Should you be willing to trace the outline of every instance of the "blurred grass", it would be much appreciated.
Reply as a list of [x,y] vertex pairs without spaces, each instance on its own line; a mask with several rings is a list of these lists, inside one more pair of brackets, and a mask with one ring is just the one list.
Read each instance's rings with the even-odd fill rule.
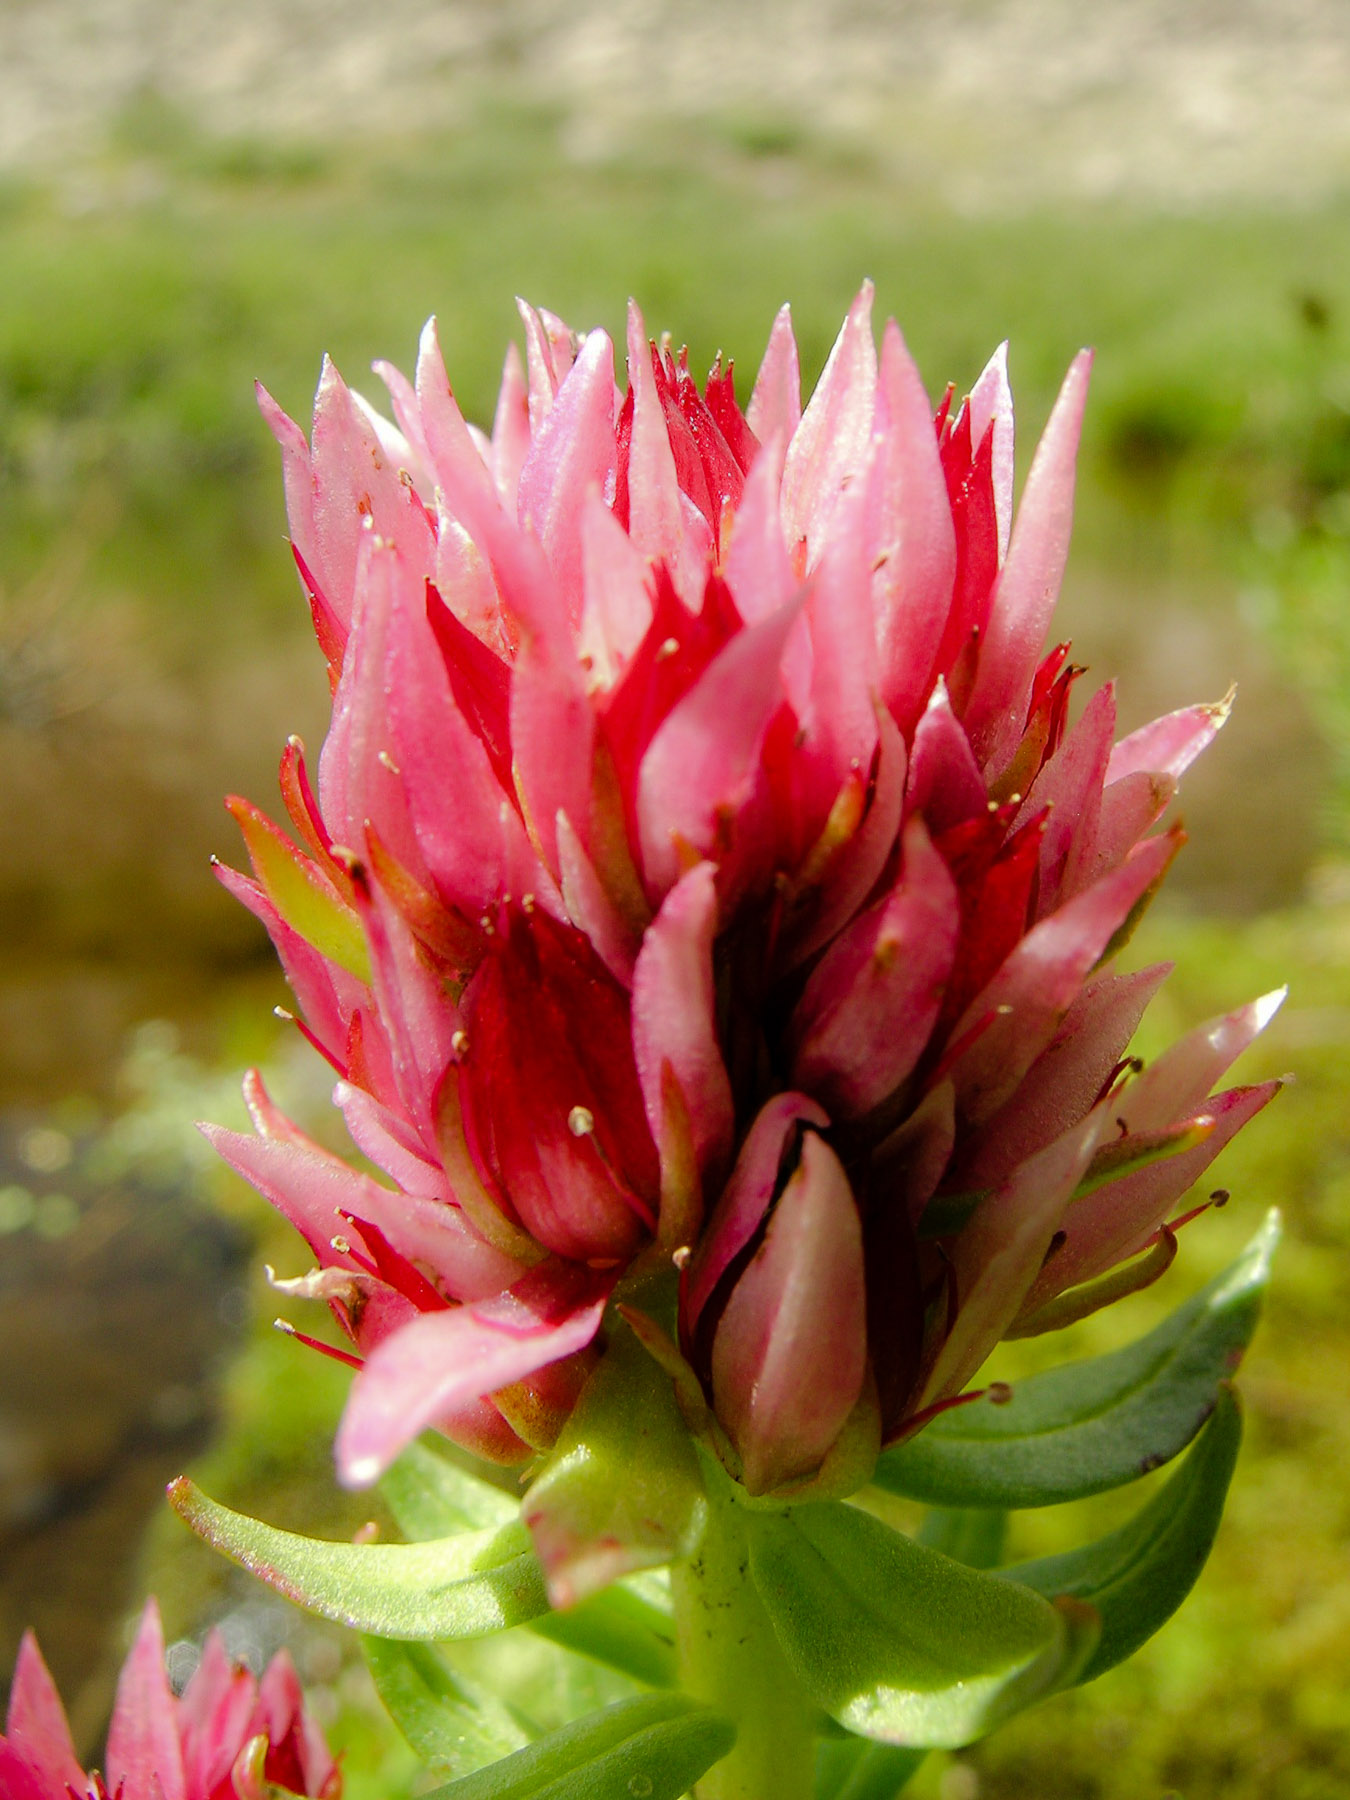
[[[1233,1253],[1269,1202],[1285,1206],[1290,1226],[1269,1313],[1244,1377],[1252,1421],[1227,1525],[1200,1591],[1153,1647],[1082,1694],[1059,1699],[946,1770],[936,1758],[915,1789],[926,1799],[1149,1800],[1174,1788],[1189,1800],[1326,1800],[1350,1794],[1350,1591],[1347,1587],[1350,1323],[1350,915],[1338,866],[1350,840],[1350,208],[1160,217],[1126,209],[956,219],[781,120],[730,119],[701,133],[659,126],[642,158],[615,165],[570,158],[554,117],[488,93],[470,124],[430,140],[313,146],[211,141],[153,94],[131,107],[100,160],[0,188],[0,597],[21,624],[61,551],[80,554],[53,629],[105,663],[99,622],[130,612],[127,636],[147,694],[197,690],[205,667],[262,688],[304,637],[288,556],[275,452],[252,407],[255,375],[303,420],[324,348],[359,386],[374,355],[410,364],[421,319],[435,309],[465,412],[489,417],[515,292],[620,336],[624,295],[637,294],[652,329],[676,329],[701,365],[720,347],[739,354],[743,397],[775,307],[790,298],[810,379],[860,278],[871,273],[932,382],[970,383],[998,337],[1010,335],[1021,418],[1038,421],[1079,342],[1100,347],[1085,444],[1075,567],[1099,570],[1146,615],[1161,589],[1192,582],[1198,608],[1233,607],[1307,699],[1338,759],[1321,820],[1331,871],[1312,902],[1243,924],[1160,910],[1136,948],[1180,963],[1148,1029],[1159,1037],[1288,978],[1292,1002],[1248,1073],[1295,1069],[1299,1082],[1225,1156],[1234,1205],[1188,1232],[1184,1265],[1166,1285],[1078,1334],[1085,1349],[1131,1335]],[[226,1391],[227,1432],[196,1473],[210,1492],[280,1522],[350,1533],[370,1509],[333,1489],[327,1448],[347,1377],[266,1331],[262,1320]],[[412,1790],[407,1756],[384,1756],[362,1675],[332,1634],[304,1627],[296,1651],[348,1751],[351,1800],[394,1800]],[[147,1546],[145,1576],[164,1596],[171,1633],[253,1606],[249,1587],[163,1518]],[[171,746],[204,810],[227,779],[263,794],[257,708],[228,708],[210,761],[200,711]],[[65,691],[0,633],[0,727],[45,732]],[[112,955],[131,890],[121,861],[94,907]],[[130,833],[143,868],[158,858],[154,795],[133,790]],[[36,956],[45,927],[32,883],[20,893],[23,955]],[[277,736],[320,696],[272,693],[265,714]],[[1111,1510],[1106,1503],[1020,1529],[1086,1531]],[[296,1247],[259,1222],[269,1255],[293,1273]],[[1236,877],[1284,847],[1238,845]],[[190,1084],[178,1070],[170,1098],[186,1115]],[[522,1681],[547,1678],[509,1646]],[[132,729],[126,764],[148,753]]]

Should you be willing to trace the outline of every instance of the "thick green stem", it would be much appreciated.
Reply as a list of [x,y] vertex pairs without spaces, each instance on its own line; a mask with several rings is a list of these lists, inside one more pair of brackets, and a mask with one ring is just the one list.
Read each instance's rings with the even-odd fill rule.
[[694,1557],[672,1569],[681,1687],[732,1717],[738,1730],[734,1750],[703,1777],[695,1790],[700,1800],[810,1800],[813,1793],[816,1711],[787,1664],[751,1581],[745,1513],[727,1493],[710,1493],[708,1523]]

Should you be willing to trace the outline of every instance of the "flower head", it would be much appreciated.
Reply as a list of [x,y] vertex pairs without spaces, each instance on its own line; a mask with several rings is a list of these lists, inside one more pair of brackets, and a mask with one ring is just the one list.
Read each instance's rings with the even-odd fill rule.
[[31,1632],[22,1641],[10,1696],[5,1736],[0,1736],[0,1789],[8,1800],[266,1800],[277,1791],[314,1800],[339,1800],[343,1781],[318,1728],[305,1713],[299,1684],[288,1656],[280,1651],[259,1681],[229,1659],[217,1632],[208,1637],[201,1661],[181,1698],[175,1698],[165,1675],[163,1637],[154,1599],[147,1602],[134,1645],[121,1672],[107,1744],[106,1776],[81,1770],[61,1701]]
[[1118,976],[1104,967],[1179,849],[1180,830],[1156,830],[1182,773],[1224,722],[1227,703],[1174,713],[1117,742],[1109,686],[1070,723],[1077,667],[1043,642],[1066,560],[1089,355],[1072,363],[1013,513],[1013,412],[1001,350],[961,405],[932,408],[896,324],[875,344],[865,286],[803,411],[790,316],[780,313],[746,410],[720,357],[702,389],[630,310],[626,389],[618,390],[611,341],[525,307],[526,361],[509,352],[490,438],[460,416],[431,323],[411,382],[383,364],[394,424],[323,368],[310,438],[261,395],[282,451],[295,554],[334,692],[315,796],[297,741],[281,761],[294,842],[246,803],[233,801],[255,872],[221,876],[270,929],[357,1146],[390,1180],[362,1175],[302,1136],[250,1081],[256,1138],[212,1130],[222,1153],[298,1225],[321,1266],[292,1287],[330,1302],[362,1361],[338,1443],[345,1477],[369,1480],[427,1424],[506,1462],[550,1442],[590,1370],[606,1305],[618,1283],[673,1259],[681,1268],[679,1346],[711,1403],[726,1460],[756,1490],[809,1480],[840,1449],[896,1440],[961,1391],[1000,1336],[1049,1327],[1162,1270],[1175,1247],[1168,1212],[1273,1086],[1210,1091],[1272,1010],[1264,1001],[1197,1031],[1142,1073],[1124,1052],[1164,967]]

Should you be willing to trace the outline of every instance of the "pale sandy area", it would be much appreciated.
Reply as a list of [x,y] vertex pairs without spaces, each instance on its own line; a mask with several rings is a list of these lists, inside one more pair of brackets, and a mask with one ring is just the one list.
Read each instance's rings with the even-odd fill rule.
[[800,123],[846,146],[859,143],[941,201],[975,211],[1032,197],[1129,195],[1152,204],[1194,205],[1238,193],[1298,204],[1350,186],[1350,7],[1345,0],[748,0],[387,0],[12,0],[0,0],[0,168],[65,161],[97,146],[110,118],[147,87],[173,100],[210,132],[324,137],[420,128],[461,119],[489,83],[555,102],[564,112],[566,153],[581,160],[620,153],[664,113],[687,121],[732,116],[779,128]]

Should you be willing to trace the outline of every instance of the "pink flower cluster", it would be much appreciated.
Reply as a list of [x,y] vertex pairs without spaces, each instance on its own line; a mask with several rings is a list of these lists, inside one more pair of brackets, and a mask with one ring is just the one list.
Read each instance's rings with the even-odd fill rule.
[[0,1737],[0,1792],[6,1800],[274,1800],[277,1790],[312,1800],[340,1800],[343,1781],[318,1728],[306,1714],[296,1673],[284,1651],[275,1657],[259,1683],[245,1668],[232,1665],[216,1632],[208,1638],[201,1662],[180,1699],[174,1696],[165,1675],[163,1638],[157,1607],[152,1599],[144,1610],[136,1640],[121,1673],[107,1743],[106,1776],[80,1767],[60,1698],[31,1633],[23,1639],[11,1689],[5,1735]]
[[1223,724],[1224,706],[1193,706],[1117,741],[1110,686],[1071,721],[1068,647],[1042,648],[1067,554],[1088,354],[1073,361],[1013,513],[1013,409],[1000,350],[960,406],[933,407],[893,320],[876,348],[865,286],[804,410],[791,322],[783,309],[744,412],[721,359],[702,388],[630,310],[624,391],[609,338],[524,307],[526,359],[509,352],[491,436],[465,423],[428,324],[413,381],[382,364],[393,424],[324,367],[310,439],[263,393],[262,407],[282,447],[293,546],[334,693],[315,795],[298,741],[286,746],[280,780],[295,839],[235,800],[254,872],[221,876],[270,930],[356,1145],[388,1181],[354,1170],[297,1131],[250,1078],[255,1137],[210,1129],[225,1157],[297,1225],[320,1266],[290,1288],[329,1301],[360,1363],[338,1442],[340,1472],[365,1483],[427,1425],[508,1463],[552,1443],[590,1369],[610,1296],[673,1259],[681,1271],[679,1345],[711,1404],[731,1466],[757,1492],[811,1478],[841,1443],[891,1443],[964,1388],[1000,1336],[1047,1327],[1161,1271],[1174,1248],[1168,1213],[1274,1085],[1210,1091],[1273,1010],[1264,1000],[1197,1030],[1142,1072],[1125,1050],[1165,967],[1118,975],[1103,967],[1168,868],[1182,834],[1157,828],[1183,771]]

